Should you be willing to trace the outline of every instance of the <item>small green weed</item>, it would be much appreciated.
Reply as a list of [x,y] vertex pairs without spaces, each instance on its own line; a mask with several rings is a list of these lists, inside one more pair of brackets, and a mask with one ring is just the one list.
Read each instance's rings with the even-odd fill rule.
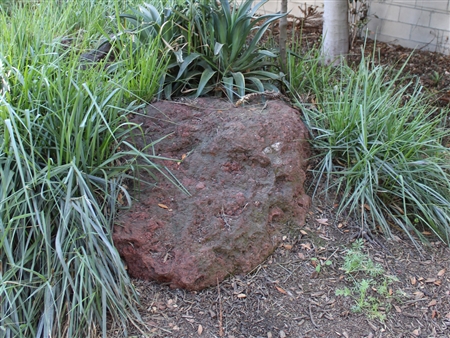
[[391,286],[393,282],[398,281],[396,277],[392,276],[387,276],[382,266],[373,262],[368,255],[362,251],[364,244],[363,240],[357,240],[347,252],[345,256],[342,269],[348,277],[348,279],[352,284],[351,288],[345,287],[341,289],[337,289],[335,293],[337,296],[352,297],[356,303],[352,306],[351,310],[356,313],[366,313],[371,319],[378,319],[382,321],[386,320],[386,314],[391,308],[392,293],[393,293]]
[[320,273],[325,266],[329,266],[332,265],[332,261],[328,259],[324,260],[320,260],[319,258],[313,257],[312,259],[311,257],[312,264],[315,268],[316,273]]
[[442,79],[442,75],[438,72],[437,71],[433,71],[432,76],[431,74],[431,79],[433,82],[436,87],[439,83],[440,83]]

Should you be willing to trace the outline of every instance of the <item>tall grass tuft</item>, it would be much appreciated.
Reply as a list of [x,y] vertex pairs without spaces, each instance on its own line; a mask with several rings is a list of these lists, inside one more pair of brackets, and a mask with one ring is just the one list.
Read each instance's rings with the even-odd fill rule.
[[434,107],[419,85],[411,79],[406,83],[402,71],[373,65],[370,59],[363,59],[356,70],[345,65],[335,68],[320,65],[320,57],[312,53],[301,60],[291,56],[291,72],[292,90],[298,93],[309,92],[314,103],[302,103],[298,94],[298,104],[302,106],[306,121],[313,134],[312,144],[318,152],[319,163],[316,169],[316,184],[325,183],[327,188],[336,187],[340,199],[339,210],[358,214],[362,230],[380,230],[389,237],[393,228],[401,228],[417,246],[417,238],[427,242],[426,231],[430,231],[442,241],[450,244],[450,151],[443,143],[450,135],[446,124],[448,111]]
[[[139,127],[128,122],[127,116],[137,108],[137,103],[130,100],[141,94],[150,98],[155,94],[162,69],[157,68],[165,63],[155,51],[116,60],[116,66],[103,63],[84,70],[80,66],[79,54],[109,28],[117,26],[104,13],[115,13],[121,2],[76,0],[66,2],[63,7],[57,0],[10,6],[7,11],[0,11],[0,185],[0,337],[93,337],[101,333],[106,337],[108,317],[125,329],[127,322],[140,318],[136,308],[137,298],[123,264],[112,242],[112,225],[117,209],[131,203],[122,181],[131,177],[139,165],[158,169],[152,161],[156,157],[144,154],[144,149],[137,149],[129,142],[131,134],[139,134]],[[154,84],[147,82],[147,89],[135,81],[141,77],[157,78]],[[70,41],[68,47],[62,40]]]

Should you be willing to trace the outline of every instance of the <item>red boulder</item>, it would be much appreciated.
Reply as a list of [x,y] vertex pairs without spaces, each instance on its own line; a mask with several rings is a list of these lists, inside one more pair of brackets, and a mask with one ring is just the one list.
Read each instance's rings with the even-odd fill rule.
[[[186,194],[156,171],[151,171],[159,178],[156,185],[141,183],[132,194],[136,200],[130,210],[122,211],[114,228],[114,243],[127,265],[129,273],[132,277],[170,283],[172,287],[197,290],[214,285],[228,276],[249,272],[268,257],[280,243],[282,230],[288,223],[302,226],[311,201],[304,191],[305,173],[309,150],[307,129],[300,120],[298,111],[281,101],[268,101],[266,105],[248,105],[235,108],[231,103],[211,98],[202,98],[194,101],[182,102],[159,102],[147,107],[144,115],[134,117],[133,122],[141,124],[146,138],[137,142],[140,147],[168,136],[145,151],[167,158],[184,159],[181,163],[165,160],[156,163],[165,165],[190,194]],[[141,170],[138,177],[144,181],[154,182],[153,178]]]

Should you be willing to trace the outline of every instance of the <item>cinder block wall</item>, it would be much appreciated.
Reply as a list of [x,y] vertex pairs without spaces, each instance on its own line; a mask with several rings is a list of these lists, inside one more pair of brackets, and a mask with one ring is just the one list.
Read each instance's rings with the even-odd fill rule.
[[[323,0],[309,0],[305,1],[297,0],[288,0],[288,10],[290,10],[290,14],[297,16],[302,16],[298,6],[301,6],[304,10],[305,4],[308,6],[312,5],[317,6],[323,11]],[[263,6],[263,10],[259,12],[268,13],[275,13],[281,10],[281,0],[270,0]],[[255,1],[256,3],[260,1]]]
[[[411,48],[417,48],[439,52],[450,55],[450,0],[370,0],[369,7],[369,22],[367,26],[370,38],[389,43],[396,44]],[[289,0],[288,7],[292,14],[297,16],[301,16],[301,11],[297,8],[300,4],[304,9],[304,4],[319,6],[319,10],[323,10],[323,0],[309,0],[305,1],[297,0]],[[260,12],[263,13],[274,13],[279,11],[281,7],[281,0],[269,0]]]
[[371,0],[370,3],[368,28],[369,30],[369,37],[375,38],[380,41],[396,44],[411,48],[416,48],[450,54],[450,0]]

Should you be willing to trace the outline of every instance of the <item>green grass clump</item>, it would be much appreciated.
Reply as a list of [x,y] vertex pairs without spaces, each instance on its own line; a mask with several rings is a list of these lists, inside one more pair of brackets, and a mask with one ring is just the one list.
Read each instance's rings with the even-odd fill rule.
[[97,336],[100,330],[105,337],[107,314],[124,328],[139,315],[135,308],[137,298],[123,264],[112,242],[112,224],[118,207],[128,206],[130,199],[122,183],[133,175],[139,158],[141,167],[156,168],[152,161],[156,157],[144,154],[145,149],[137,149],[130,143],[131,135],[139,134],[139,126],[131,124],[126,117],[139,106],[131,100],[141,96],[153,97],[158,86],[158,79],[166,62],[157,48],[135,55],[122,50],[111,65],[104,62],[86,68],[80,67],[79,55],[117,26],[113,18],[105,16],[122,10],[120,1],[101,1],[73,0],[63,3],[55,1],[21,3],[0,12],[0,149],[0,337],[82,337]]
[[381,66],[372,66],[371,61],[363,58],[357,70],[343,64],[337,68],[320,65],[320,57],[313,53],[303,59],[291,57],[291,75],[292,91],[307,93],[314,98],[314,104],[302,103],[298,95],[298,103],[302,106],[306,121],[313,134],[312,146],[318,151],[317,184],[321,181],[326,183],[327,188],[336,187],[341,202],[338,210],[358,213],[362,229],[373,230],[378,228],[389,237],[392,227],[400,227],[416,244],[416,238],[426,241],[422,230],[429,229],[442,241],[450,244],[450,193],[449,150],[443,143],[450,135],[446,123],[448,111],[432,106],[418,83],[401,81],[402,69],[398,71]]

